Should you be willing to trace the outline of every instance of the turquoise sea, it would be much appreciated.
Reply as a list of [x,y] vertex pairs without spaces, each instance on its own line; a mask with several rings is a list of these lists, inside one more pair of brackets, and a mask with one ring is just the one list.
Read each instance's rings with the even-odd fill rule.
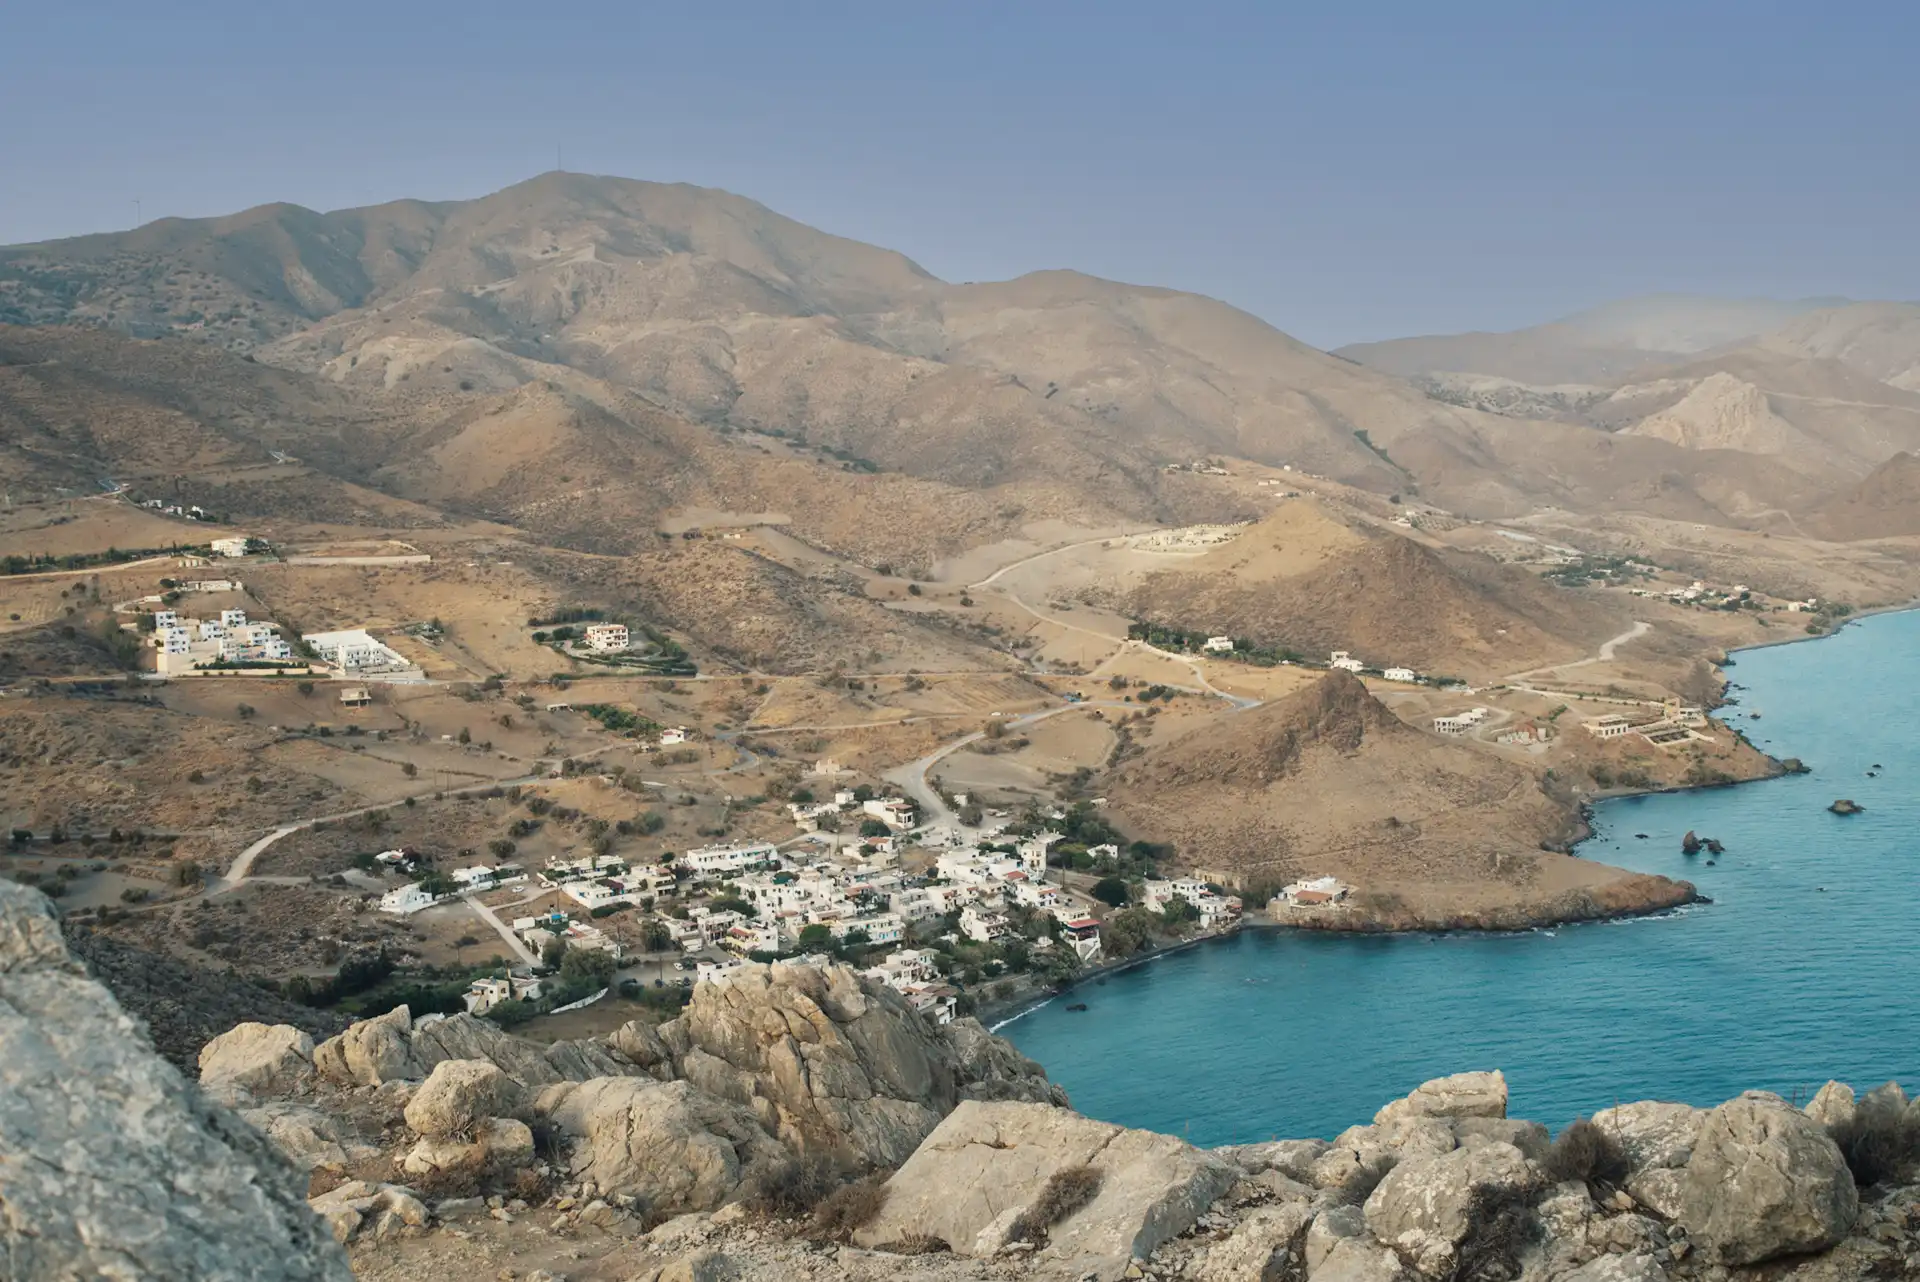
[[[1920,613],[1865,618],[1827,639],[1738,653],[1730,718],[1775,757],[1799,756],[1814,773],[1719,789],[1606,801],[1582,856],[1691,880],[1714,901],[1657,917],[1514,934],[1355,938],[1258,930],[1161,958],[1056,999],[1000,1029],[1066,1087],[1076,1108],[1093,1117],[1185,1135],[1200,1145],[1335,1134],[1427,1078],[1466,1069],[1503,1068],[1510,1082],[1513,1115],[1558,1125],[1615,1102],[1656,1097],[1710,1106],[1751,1087],[1805,1097],[1831,1076],[1865,1086],[1891,1079],[1920,1084]],[[1726,844],[1714,867],[1679,850],[1687,829]],[[1865,813],[1842,819],[1825,808],[1841,796],[1859,801]]]

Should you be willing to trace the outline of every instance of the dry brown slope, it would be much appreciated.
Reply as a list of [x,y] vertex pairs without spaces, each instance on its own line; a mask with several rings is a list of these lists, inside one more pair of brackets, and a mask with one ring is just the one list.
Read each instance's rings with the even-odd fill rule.
[[1155,572],[1121,599],[1128,615],[1169,626],[1225,633],[1319,657],[1340,648],[1375,666],[1403,666],[1479,679],[1585,656],[1628,626],[1625,611],[1609,600],[1554,587],[1528,572],[1470,553],[1432,548],[1407,537],[1348,522],[1310,501],[1292,501],[1233,541],[1179,568]]
[[1822,537],[1838,541],[1852,541],[1920,535],[1920,458],[1903,452],[1888,460],[1856,485],[1835,496],[1810,514],[1805,524]]
[[1505,924],[1597,915],[1637,903],[1675,902],[1686,893],[1664,879],[1639,877],[1542,849],[1579,834],[1579,812],[1570,802],[1550,795],[1533,771],[1488,753],[1415,730],[1401,723],[1348,674],[1333,672],[1311,688],[1249,712],[1223,715],[1119,768],[1106,789],[1114,813],[1126,830],[1175,845],[1184,864],[1228,871],[1250,883],[1270,886],[1299,876],[1332,874],[1356,887],[1375,925]]

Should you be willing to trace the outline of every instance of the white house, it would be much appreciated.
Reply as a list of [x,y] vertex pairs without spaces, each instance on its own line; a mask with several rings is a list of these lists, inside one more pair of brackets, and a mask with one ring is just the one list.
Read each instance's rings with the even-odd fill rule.
[[448,896],[435,896],[425,891],[416,883],[411,883],[386,893],[379,902],[380,911],[396,915],[411,915],[443,901]]
[[507,978],[483,978],[474,981],[462,998],[468,1013],[478,1016],[484,1015],[504,1002],[522,999],[531,1000],[538,997],[542,982],[536,978],[511,976]]
[[1632,730],[1631,722],[1622,714],[1608,714],[1588,720],[1584,723],[1587,730],[1597,738],[1608,739],[1624,736]]
[[1102,952],[1098,921],[1090,917],[1078,917],[1061,923],[1062,936],[1083,964],[1092,964],[1100,959]]
[[408,664],[402,656],[371,637],[363,628],[304,635],[302,639],[319,657],[346,671],[406,668]]
[[247,555],[249,548],[249,539],[245,537],[213,539],[210,544],[211,550],[217,555],[230,558],[239,558]]
[[663,747],[679,745],[688,742],[692,733],[685,727],[672,727],[661,732],[658,741],[658,746]]
[[153,621],[156,631],[162,628],[178,626],[180,622],[177,612],[173,610],[159,610],[153,612]]
[[902,829],[912,827],[917,817],[915,806],[911,801],[898,798],[872,798],[862,804],[862,812],[885,823],[891,828]]
[[1206,639],[1201,647],[1204,651],[1211,652],[1230,653],[1234,651],[1235,647],[1233,639],[1228,636],[1213,636]]
[[615,623],[600,623],[587,626],[583,632],[583,638],[588,649],[601,653],[620,652],[628,649],[631,642],[627,625]]
[[1004,915],[983,909],[980,905],[970,904],[962,909],[959,923],[961,932],[968,938],[983,943],[989,943],[1013,934],[1012,927]]
[[1297,908],[1320,908],[1332,906],[1346,900],[1351,888],[1332,876],[1323,876],[1316,878],[1302,880],[1285,886],[1276,897],[1275,904]]
[[1418,679],[1417,674],[1414,670],[1404,667],[1391,667],[1384,670],[1383,676],[1386,680],[1405,683],[1413,683]]
[[690,869],[698,879],[712,878],[722,874],[742,871],[755,864],[777,859],[777,848],[771,843],[759,842],[707,847],[685,852],[676,862]]
[[1364,666],[1361,661],[1352,657],[1348,651],[1332,651],[1329,664],[1330,668],[1357,673],[1363,671]]
[[1463,735],[1486,720],[1491,714],[1489,708],[1477,706],[1461,713],[1435,718],[1433,722],[1434,731],[1446,735]]

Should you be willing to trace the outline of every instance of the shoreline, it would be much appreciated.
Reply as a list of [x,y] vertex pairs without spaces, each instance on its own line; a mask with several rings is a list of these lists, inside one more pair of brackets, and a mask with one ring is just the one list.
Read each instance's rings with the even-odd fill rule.
[[[975,1016],[994,1033],[1087,983],[1124,972],[1162,957],[1237,936],[1243,931],[1297,931],[1339,936],[1375,937],[1385,935],[1514,934],[1637,918],[1660,917],[1694,905],[1714,903],[1689,882],[1660,879],[1687,892],[1664,901],[1608,908],[1588,901],[1594,911],[1562,915],[1527,916],[1524,907],[1514,909],[1516,916],[1506,921],[1472,924],[1344,922],[1329,918],[1295,922],[1243,919],[1229,929],[1196,936],[1138,953],[1121,961],[1090,969],[1057,989],[981,1008]],[[1591,806],[1604,801],[1621,801],[1636,797],[1730,789],[1789,776],[1781,759],[1765,754],[1779,769],[1759,778],[1702,784],[1658,787],[1618,792],[1581,805],[1581,835],[1568,844],[1567,856],[1580,859],[1579,847],[1597,838],[1591,824]],[[1906,604],[1886,606],[1855,612],[1830,632],[1764,641],[1725,652],[1728,657],[1747,651],[1823,640],[1839,635],[1849,624],[1881,615],[1920,611],[1920,598]],[[1622,869],[1631,878],[1652,878],[1656,874],[1638,874]],[[1714,670],[1725,676],[1724,663],[1713,663]]]

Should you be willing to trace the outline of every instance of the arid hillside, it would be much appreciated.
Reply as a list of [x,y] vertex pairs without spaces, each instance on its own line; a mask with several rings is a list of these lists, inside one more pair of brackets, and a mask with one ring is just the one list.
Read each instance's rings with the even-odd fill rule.
[[1429,921],[1494,916],[1522,905],[1542,905],[1567,896],[1663,893],[1655,882],[1542,849],[1571,839],[1580,823],[1572,801],[1550,794],[1541,778],[1529,768],[1401,724],[1356,678],[1336,672],[1288,698],[1205,725],[1124,765],[1109,783],[1110,806],[1128,830],[1177,845],[1184,861],[1268,889],[1299,877],[1332,874],[1364,891],[1370,915],[1393,921],[1403,904],[1415,904]]
[[1403,666],[1481,679],[1586,655],[1628,625],[1617,603],[1554,587],[1532,574],[1479,555],[1432,547],[1414,539],[1355,522],[1311,500],[1293,500],[1228,543],[1177,567],[1152,573],[1115,603],[1128,616],[1172,627],[1232,635],[1322,659],[1332,650],[1348,650],[1372,666]]
[[1903,452],[1890,459],[1857,484],[1818,508],[1806,523],[1824,537],[1839,541],[1871,540],[1920,534],[1920,458]]

